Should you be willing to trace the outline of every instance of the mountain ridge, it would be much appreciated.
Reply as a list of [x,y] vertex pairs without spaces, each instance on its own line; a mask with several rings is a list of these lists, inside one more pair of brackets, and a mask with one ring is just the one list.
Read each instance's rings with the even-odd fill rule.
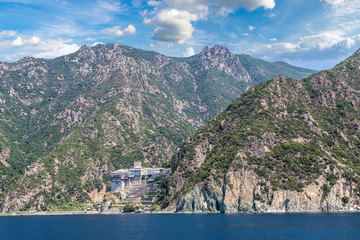
[[222,56],[201,59],[197,55],[186,59],[172,58],[153,52],[145,51],[115,43],[93,47],[83,46],[75,53],[53,59],[25,58],[15,63],[0,63],[0,98],[2,103],[0,113],[1,157],[0,171],[3,177],[0,181],[0,211],[9,211],[33,209],[48,209],[72,202],[82,202],[91,201],[89,193],[104,188],[108,183],[108,173],[122,167],[130,166],[134,161],[141,161],[144,165],[165,164],[183,141],[193,132],[225,107],[241,93],[255,83],[235,55],[228,53],[229,57]]
[[359,83],[360,67],[360,50],[330,70],[317,73],[300,81],[279,76],[269,81],[255,86],[231,103],[228,108],[202,127],[181,148],[172,161],[172,168],[174,172],[171,188],[172,198],[170,209],[180,212],[229,212],[264,211],[274,212],[333,211],[351,211],[360,210],[359,202],[360,194],[360,162],[359,158],[360,120],[358,112],[360,101]]

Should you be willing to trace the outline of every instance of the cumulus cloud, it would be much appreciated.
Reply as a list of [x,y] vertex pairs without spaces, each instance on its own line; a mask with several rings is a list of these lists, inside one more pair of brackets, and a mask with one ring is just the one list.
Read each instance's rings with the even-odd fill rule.
[[[12,62],[17,60],[26,56],[32,56],[38,58],[54,58],[60,56],[69,54],[76,51],[81,47],[76,44],[71,43],[71,40],[57,40],[51,39],[41,40],[37,37],[33,37],[27,40],[23,40],[21,37],[17,37],[14,41],[7,43],[9,47],[10,46],[16,46],[19,50],[15,52],[11,52],[4,54],[0,55],[0,61],[7,61]],[[0,46],[1,49],[1,43]]]
[[5,31],[0,32],[0,38],[5,37],[12,37],[16,35],[17,33],[17,31],[7,30],[3,30]]
[[116,37],[123,36],[125,36],[133,34],[136,32],[136,28],[132,25],[128,25],[125,29],[121,30],[120,27],[121,26],[116,26],[109,28],[107,28],[102,31],[103,33],[112,35]]
[[14,40],[12,41],[11,45],[15,47],[19,47],[23,45],[24,43],[21,37],[19,36]]
[[115,36],[125,36],[133,34],[136,32],[136,28],[132,25],[128,25],[129,26],[124,29],[125,30],[120,30],[116,31]]
[[182,11],[175,9],[164,9],[159,12],[154,18],[150,19],[145,18],[144,22],[155,27],[154,33],[152,39],[167,42],[173,42],[181,44],[185,43],[185,41],[191,38],[194,28],[190,22],[198,20],[198,16],[187,11]]
[[25,44],[31,45],[35,45],[39,43],[40,42],[40,38],[33,36],[32,38],[26,41],[25,40]]
[[195,52],[193,48],[191,47],[189,47],[187,48],[186,49],[182,54],[182,57],[189,57],[195,55]]
[[224,16],[226,16],[240,7],[245,8],[251,11],[262,6],[266,9],[273,9],[275,6],[275,0],[170,0],[156,1],[152,0],[147,2],[148,6],[154,7],[153,16],[152,18],[145,18],[144,22],[155,27],[153,39],[168,42],[173,42],[181,44],[184,43],[191,38],[194,31],[193,23],[201,19],[206,21],[208,14],[215,13]]
[[331,62],[330,60],[333,59],[332,64],[336,64],[340,56],[346,57],[355,52],[360,46],[360,34],[358,35],[348,37],[344,37],[341,32],[330,31],[319,34],[306,36],[299,39],[299,41],[295,43],[278,43],[259,45],[255,46],[245,51],[248,53],[257,57],[268,58],[271,60],[282,59],[286,58],[295,60],[300,60],[304,62],[308,59]]
[[24,40],[19,36],[14,40],[12,41],[11,45],[15,47],[25,46],[30,45],[35,45],[39,43],[40,42],[40,38],[34,36],[30,39],[28,40]]
[[67,43],[70,41],[55,40],[51,39],[47,39],[47,40],[41,42],[38,45],[28,49],[30,51],[36,51],[38,52],[34,54],[30,54],[37,58],[54,58],[59,56],[66,55],[72,53],[76,51],[81,47],[76,44]]
[[307,54],[311,54],[318,59],[324,57],[324,54],[318,55],[317,53],[321,52],[324,53],[328,52],[328,54],[337,55],[342,52],[348,52],[355,51],[360,45],[360,35],[349,37],[342,37],[339,33],[335,32],[324,32],[324,33],[302,37],[297,43],[278,43],[263,45],[259,48],[251,50],[249,50],[257,55],[262,54],[274,53],[279,55],[289,53],[297,53],[298,55]]

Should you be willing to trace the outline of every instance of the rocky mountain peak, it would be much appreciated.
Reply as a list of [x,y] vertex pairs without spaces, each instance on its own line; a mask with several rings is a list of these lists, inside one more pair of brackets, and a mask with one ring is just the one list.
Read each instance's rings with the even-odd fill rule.
[[199,57],[202,61],[205,68],[213,68],[226,73],[236,78],[240,81],[244,81],[249,82],[251,79],[251,77],[243,66],[239,58],[232,53],[224,46],[215,45],[212,47],[205,47],[199,55]]
[[23,58],[18,62],[27,62],[35,60],[35,58],[30,56],[27,56]]
[[222,55],[228,57],[232,55],[233,55],[226,46],[215,45],[212,47],[205,46],[199,55],[201,56],[199,57],[211,57],[219,55]]
[[79,52],[85,52],[91,50],[91,47],[85,44],[86,45],[82,45],[78,51]]
[[93,48],[87,45],[82,45],[79,50],[75,53],[78,61],[88,59],[89,61],[93,61],[95,58],[95,54]]

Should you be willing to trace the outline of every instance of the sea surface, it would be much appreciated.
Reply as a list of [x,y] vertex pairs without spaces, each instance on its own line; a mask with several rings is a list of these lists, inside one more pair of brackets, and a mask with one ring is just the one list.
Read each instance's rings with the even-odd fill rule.
[[335,213],[313,214],[293,214],[288,213],[284,214],[154,214],[100,215],[74,215],[52,216],[0,216],[0,239],[9,239],[13,240],[20,239],[84,239],[88,240],[97,239],[201,239],[360,239],[360,213]]

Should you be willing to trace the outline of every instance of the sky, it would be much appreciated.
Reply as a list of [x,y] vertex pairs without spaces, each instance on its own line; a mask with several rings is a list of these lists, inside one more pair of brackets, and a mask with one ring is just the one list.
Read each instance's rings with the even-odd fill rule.
[[246,54],[268,61],[283,61],[297,66],[320,70],[331,68],[360,48],[360,0],[125,0],[79,0],[75,1],[65,0],[0,0],[0,62],[14,62],[26,56],[41,58],[52,58],[75,52],[84,44],[91,46],[116,42],[141,49],[155,51],[167,56],[186,57],[199,53],[205,46],[222,45],[228,47],[231,52],[238,54]]

